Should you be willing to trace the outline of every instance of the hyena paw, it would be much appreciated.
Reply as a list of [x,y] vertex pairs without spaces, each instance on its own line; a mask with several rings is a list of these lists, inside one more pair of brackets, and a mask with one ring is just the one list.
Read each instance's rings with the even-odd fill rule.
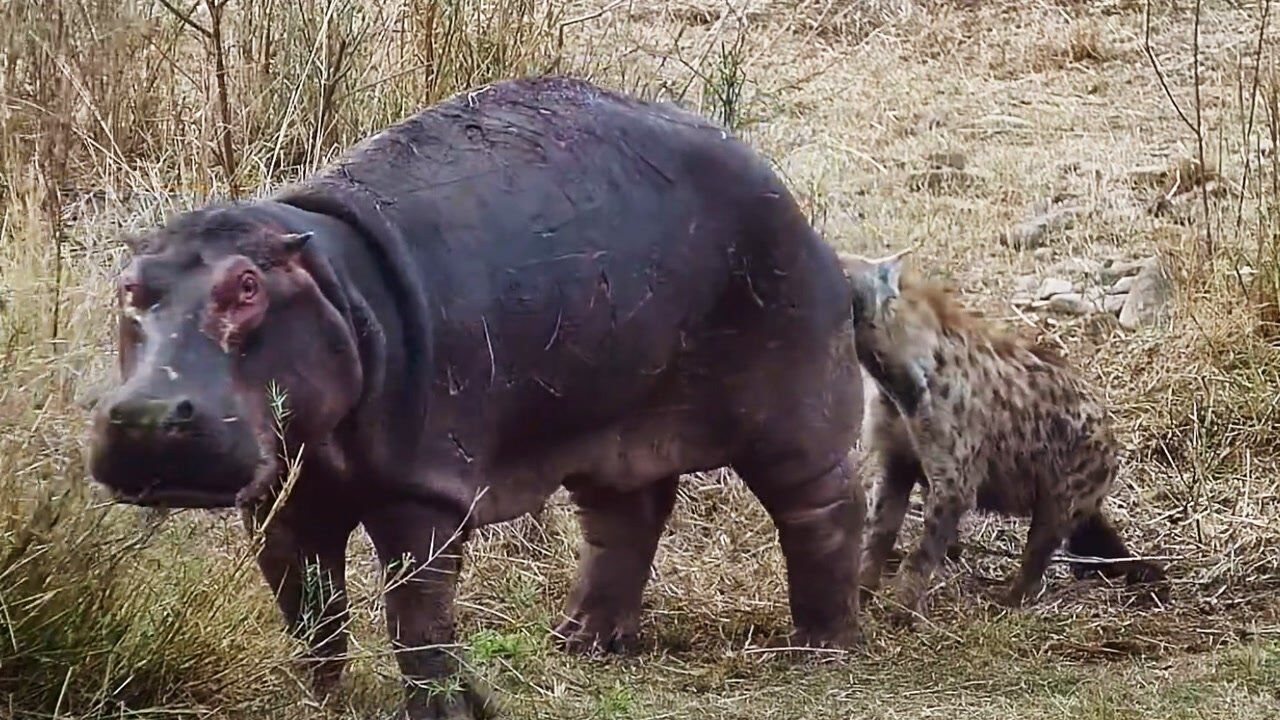
[[1167,575],[1161,567],[1149,561],[1138,561],[1133,564],[1126,574],[1126,585],[1143,591],[1148,599],[1153,599],[1163,605],[1169,603],[1170,593],[1170,586]]
[[915,629],[926,614],[927,599],[924,590],[915,586],[919,583],[908,582],[899,587],[895,595],[892,608],[887,615],[887,621],[892,627],[909,630]]
[[1030,604],[1039,594],[1043,586],[1041,582],[1027,582],[1019,580],[1015,580],[1003,595],[1000,600],[1002,604],[1011,609],[1018,609]]

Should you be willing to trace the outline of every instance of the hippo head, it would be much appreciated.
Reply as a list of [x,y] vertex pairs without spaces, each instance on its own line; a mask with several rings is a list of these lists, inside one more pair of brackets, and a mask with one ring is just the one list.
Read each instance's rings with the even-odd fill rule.
[[336,283],[327,262],[310,245],[311,233],[287,230],[249,205],[202,209],[181,216],[132,244],[133,256],[118,278],[118,344],[121,384],[100,400],[94,411],[89,458],[91,475],[121,502],[170,507],[229,507],[272,485],[279,478],[281,433],[274,406],[282,397],[289,414],[282,435],[290,450],[322,444],[359,399],[362,371],[346,303],[334,299]]

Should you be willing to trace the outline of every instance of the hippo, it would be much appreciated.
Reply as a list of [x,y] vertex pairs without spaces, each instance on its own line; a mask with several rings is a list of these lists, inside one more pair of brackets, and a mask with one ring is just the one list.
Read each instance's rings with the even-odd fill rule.
[[443,100],[363,140],[311,176],[252,200],[211,202],[134,236],[118,281],[119,380],[93,410],[88,456],[91,475],[119,503],[162,508],[235,508],[264,524],[257,561],[288,626],[309,647],[304,660],[313,690],[327,694],[340,680],[346,648],[345,554],[349,535],[363,527],[387,574],[386,627],[405,686],[404,712],[410,719],[489,716],[493,708],[452,654],[456,583],[467,538],[478,528],[536,512],[562,486],[576,507],[583,535],[578,572],[554,637],[567,652],[626,651],[637,638],[644,586],[682,474],[732,467],[772,519],[785,560],[793,645],[850,648],[861,642],[857,582],[865,506],[853,449],[862,423],[863,387],[852,342],[851,291],[840,262],[765,160],[725,129],[673,104],[646,101],[570,76],[505,79]]

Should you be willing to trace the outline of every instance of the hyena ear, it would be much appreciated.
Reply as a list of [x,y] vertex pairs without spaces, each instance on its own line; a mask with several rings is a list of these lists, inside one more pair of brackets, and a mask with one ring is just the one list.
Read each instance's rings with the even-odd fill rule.
[[885,297],[897,297],[900,293],[900,284],[902,268],[902,260],[900,256],[895,256],[880,262],[876,266],[877,282],[879,293]]
[[837,255],[845,275],[850,281],[853,291],[853,309],[855,319],[877,314],[887,300],[896,297],[900,292],[900,281],[902,270],[902,257],[914,249],[910,247],[885,257],[873,259],[838,250]]
[[914,247],[908,247],[885,257],[870,261],[874,268],[875,273],[877,294],[882,299],[896,297],[901,293],[901,279],[904,256],[913,251]]

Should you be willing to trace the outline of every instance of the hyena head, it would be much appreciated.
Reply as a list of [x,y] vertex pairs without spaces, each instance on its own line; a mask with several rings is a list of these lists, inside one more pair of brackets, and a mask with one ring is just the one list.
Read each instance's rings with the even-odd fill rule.
[[911,251],[907,249],[879,259],[870,259],[846,253],[839,253],[846,275],[852,286],[852,311],[856,348],[859,361],[868,373],[905,411],[912,409],[923,392],[929,376],[935,368],[934,351],[939,342],[940,324],[931,304],[916,296],[909,284],[903,289],[903,256]]

